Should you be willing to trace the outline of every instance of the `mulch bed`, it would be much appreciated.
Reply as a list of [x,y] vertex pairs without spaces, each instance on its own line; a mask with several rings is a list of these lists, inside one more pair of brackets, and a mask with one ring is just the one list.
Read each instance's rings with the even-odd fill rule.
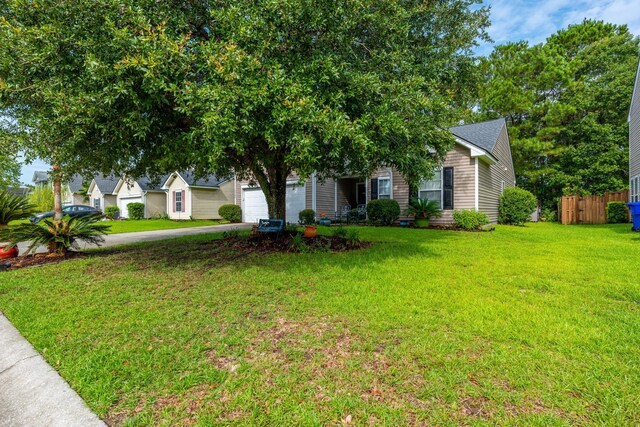
[[81,258],[87,255],[83,253],[70,251],[66,255],[52,254],[36,254],[26,255],[0,260],[0,263],[7,262],[11,263],[9,270],[14,270],[27,267],[39,266],[58,263],[67,260]]
[[483,229],[477,230],[469,230],[458,227],[454,225],[428,225],[430,226],[425,229],[430,229],[443,230],[452,231],[475,232],[490,232],[495,231],[495,227],[481,228]]
[[371,242],[354,241],[342,237],[318,235],[314,237],[304,237],[296,239],[297,232],[286,230],[278,235],[274,235],[262,233],[255,233],[248,236],[237,236],[227,237],[217,241],[219,244],[247,253],[286,253],[317,252],[342,252],[366,248],[371,246]]

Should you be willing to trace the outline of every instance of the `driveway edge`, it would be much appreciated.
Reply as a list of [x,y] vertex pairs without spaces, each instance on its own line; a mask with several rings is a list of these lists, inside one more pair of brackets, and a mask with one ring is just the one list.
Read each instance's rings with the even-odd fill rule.
[[35,426],[106,426],[89,408],[81,398],[69,385],[44,359],[8,320],[4,314],[0,313],[0,427]]

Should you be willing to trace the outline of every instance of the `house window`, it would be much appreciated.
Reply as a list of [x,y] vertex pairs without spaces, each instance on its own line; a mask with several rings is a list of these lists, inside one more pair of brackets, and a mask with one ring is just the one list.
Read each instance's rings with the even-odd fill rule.
[[97,209],[101,209],[101,203],[100,198],[94,198],[93,203],[94,208]]
[[442,209],[442,169],[438,169],[435,173],[432,179],[424,182],[420,185],[418,193],[418,197],[422,199],[434,200],[438,203],[438,207]]
[[633,202],[640,202],[640,175],[638,175],[631,179],[630,186],[630,201]]
[[175,212],[182,212],[182,202],[183,204],[182,195],[182,191],[177,191],[173,194],[175,194]]
[[378,198],[381,199],[390,199],[391,197],[391,179],[388,177],[382,177],[378,178]]

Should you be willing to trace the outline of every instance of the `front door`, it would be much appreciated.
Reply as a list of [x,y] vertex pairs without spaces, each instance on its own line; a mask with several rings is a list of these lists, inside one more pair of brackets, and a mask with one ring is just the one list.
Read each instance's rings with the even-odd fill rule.
[[366,204],[366,188],[365,183],[357,183],[357,195],[356,200],[357,198],[357,204],[360,205]]

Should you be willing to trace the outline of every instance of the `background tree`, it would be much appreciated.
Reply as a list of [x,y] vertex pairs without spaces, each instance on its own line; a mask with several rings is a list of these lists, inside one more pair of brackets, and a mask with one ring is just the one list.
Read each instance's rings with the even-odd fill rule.
[[518,184],[532,191],[544,205],[551,207],[562,193],[601,193],[626,188],[628,180],[628,138],[627,117],[638,61],[638,40],[630,34],[627,27],[586,20],[582,24],[573,25],[552,35],[542,44],[530,46],[525,42],[513,43],[499,46],[480,64],[486,82],[480,91],[480,110],[484,117],[504,116],[508,120]]
[[428,176],[454,142],[446,128],[459,117],[457,108],[470,96],[465,82],[474,63],[470,50],[478,39],[486,39],[487,9],[476,7],[473,0],[445,0],[440,2],[372,0],[350,2],[318,0],[222,1],[211,4],[207,1],[106,0],[48,1],[31,4],[15,1],[4,2],[0,20],[0,102],[15,119],[28,153],[60,165],[61,170],[85,173],[155,174],[190,167],[199,175],[212,172],[222,176],[236,175],[256,179],[265,194],[271,217],[285,217],[286,178],[292,172],[303,178],[317,170],[320,178],[347,173],[367,175],[381,165],[393,165],[412,183]]
[[10,121],[0,115],[0,191],[11,187],[15,187],[19,185],[19,179],[21,171],[21,163],[19,159],[18,147],[15,141],[8,138],[9,132],[2,130],[10,128]]

